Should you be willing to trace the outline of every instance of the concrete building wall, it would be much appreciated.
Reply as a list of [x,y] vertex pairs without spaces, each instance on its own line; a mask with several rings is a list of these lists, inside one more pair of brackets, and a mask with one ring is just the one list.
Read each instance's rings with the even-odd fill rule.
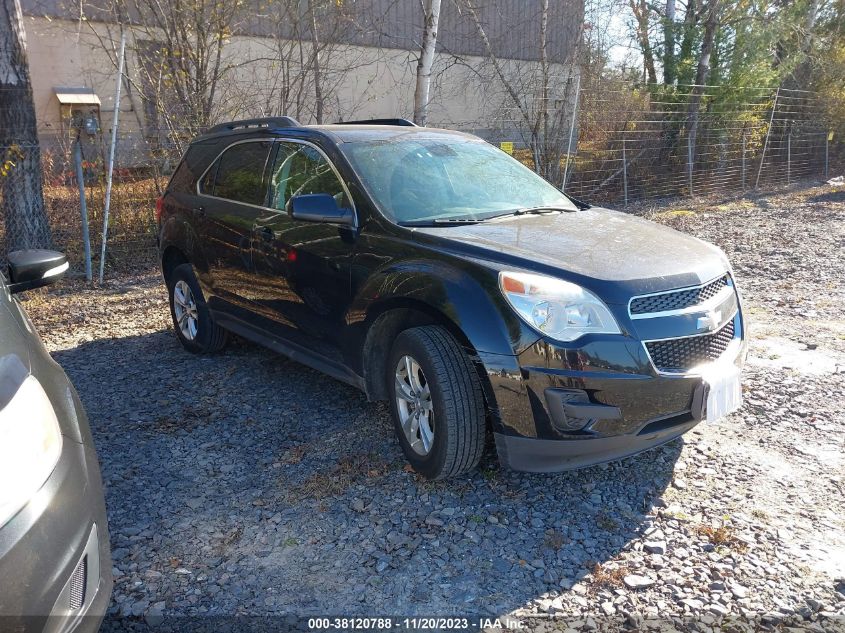
[[[103,155],[113,118],[116,71],[115,60],[119,37],[117,27],[112,24],[32,16],[25,18],[35,102],[41,138],[46,148],[55,147],[57,155],[68,144],[72,133],[62,121],[62,110],[53,90],[59,86],[92,88],[102,102],[99,110],[102,134],[87,140],[89,156]],[[406,50],[353,45],[336,45],[323,55],[325,90],[329,92],[324,120],[328,122],[355,118],[408,117],[412,114],[416,62],[414,54]],[[286,114],[299,117],[304,123],[312,122],[313,100],[310,94],[304,95],[302,111],[294,112],[281,105],[275,92],[278,82],[278,66],[267,60],[274,40],[257,36],[233,36],[225,48],[225,62],[235,67],[226,76],[217,99],[216,118],[220,120]],[[492,69],[483,57],[464,57],[461,64],[454,65],[451,55],[439,55],[436,65],[429,120],[429,125],[484,130],[490,121],[503,119],[502,106],[507,100],[499,82],[492,80]],[[130,32],[127,48],[126,77],[120,110],[118,165],[142,164],[149,154],[145,141],[146,124],[143,100],[138,88],[142,85],[136,51],[140,44]],[[535,72],[537,64],[531,61],[503,60],[505,67],[516,76]],[[557,78],[570,72],[569,67],[556,66],[551,70]]]

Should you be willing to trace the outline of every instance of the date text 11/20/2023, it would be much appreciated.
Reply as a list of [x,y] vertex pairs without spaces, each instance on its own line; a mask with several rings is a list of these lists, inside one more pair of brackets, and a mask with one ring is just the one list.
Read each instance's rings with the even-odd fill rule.
[[316,617],[308,619],[308,629],[312,631],[346,631],[355,630],[378,631],[436,631],[451,630],[480,631],[492,629],[499,630],[519,630],[525,628],[522,621],[507,617],[498,618],[484,617],[386,617]]

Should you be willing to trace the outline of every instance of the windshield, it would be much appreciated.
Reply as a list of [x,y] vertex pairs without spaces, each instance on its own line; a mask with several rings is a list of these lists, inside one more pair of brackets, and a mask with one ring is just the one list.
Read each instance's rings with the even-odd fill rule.
[[558,190],[531,170],[504,152],[481,140],[446,135],[425,138],[402,135],[390,139],[373,141],[355,141],[341,144],[341,148],[380,208],[393,220],[399,223],[419,223],[449,220],[481,220],[524,208],[547,207],[576,210],[575,205]]

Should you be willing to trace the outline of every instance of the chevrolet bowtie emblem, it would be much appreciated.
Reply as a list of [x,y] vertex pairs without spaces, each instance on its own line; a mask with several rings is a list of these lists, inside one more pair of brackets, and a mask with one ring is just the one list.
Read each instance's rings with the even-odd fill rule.
[[698,318],[696,327],[698,331],[709,331],[715,329],[721,320],[722,316],[721,311],[709,311],[706,315]]

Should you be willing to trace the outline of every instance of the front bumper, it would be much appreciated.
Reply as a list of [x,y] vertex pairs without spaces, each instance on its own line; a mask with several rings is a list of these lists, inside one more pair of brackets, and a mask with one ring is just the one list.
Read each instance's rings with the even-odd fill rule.
[[[670,441],[694,427],[703,417],[702,400],[706,395],[701,377],[693,373],[669,375],[656,371],[642,342],[630,337],[588,336],[580,346],[564,346],[542,339],[517,356],[479,355],[489,382],[488,401],[493,403],[494,436],[501,465],[515,469],[533,472],[555,472],[588,466],[630,456]],[[728,357],[719,360],[742,365],[746,354],[746,342],[741,338]],[[584,422],[569,425],[558,398],[574,398],[565,408],[571,414],[586,416]]]
[[109,539],[103,493],[96,453],[92,448],[65,437],[61,456],[50,478],[28,504],[0,529],[0,630],[21,633],[41,633],[94,632],[99,629],[111,595],[112,581]]
[[556,472],[590,466],[631,456],[666,443],[678,437],[698,424],[698,420],[689,420],[660,431],[641,436],[622,435],[609,437],[597,437],[578,440],[556,440],[527,438],[500,434],[494,434],[500,462],[515,470],[530,472]]

